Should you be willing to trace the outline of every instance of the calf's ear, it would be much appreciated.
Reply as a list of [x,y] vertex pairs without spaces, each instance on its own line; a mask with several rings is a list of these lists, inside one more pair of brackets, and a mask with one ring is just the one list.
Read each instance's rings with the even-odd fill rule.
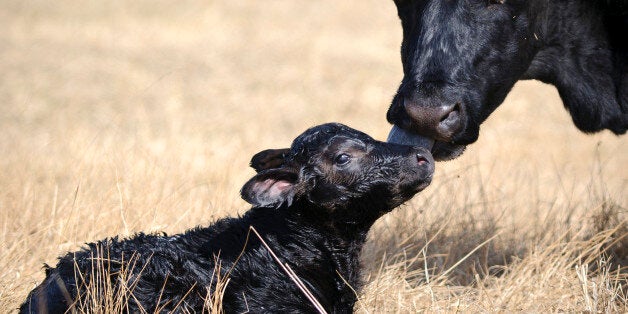
[[285,204],[290,207],[297,192],[297,184],[299,175],[295,170],[287,168],[274,168],[272,169],[264,170],[260,172],[244,184],[240,192],[243,199],[249,203],[257,207],[268,207],[277,208]]
[[286,155],[289,153],[290,149],[288,147],[283,149],[269,149],[262,151],[258,153],[253,156],[250,162],[250,166],[258,172],[269,169],[274,168],[280,167],[283,163]]

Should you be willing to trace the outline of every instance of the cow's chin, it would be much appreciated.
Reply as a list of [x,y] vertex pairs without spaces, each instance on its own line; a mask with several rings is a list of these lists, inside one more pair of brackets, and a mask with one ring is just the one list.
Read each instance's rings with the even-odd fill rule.
[[460,156],[466,150],[466,145],[460,145],[448,143],[444,142],[436,141],[433,146],[431,151],[433,156],[435,160],[440,161],[445,161],[454,159]]
[[437,141],[431,138],[422,136],[415,133],[409,132],[394,125],[389,134],[386,142],[405,145],[409,145],[423,147],[430,150],[435,160],[440,161],[452,160],[460,156],[464,151],[467,145],[460,145]]

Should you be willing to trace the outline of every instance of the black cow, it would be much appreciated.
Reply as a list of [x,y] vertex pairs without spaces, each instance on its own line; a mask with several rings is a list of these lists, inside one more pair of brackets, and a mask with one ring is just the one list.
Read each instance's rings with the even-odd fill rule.
[[[359,254],[369,229],[377,219],[410,198],[430,183],[434,169],[434,162],[429,152],[424,148],[377,142],[367,135],[340,124],[325,124],[308,130],[297,138],[290,149],[267,150],[254,155],[251,165],[259,172],[244,185],[241,191],[242,197],[255,206],[241,217],[223,219],[208,227],[198,228],[173,236],[140,234],[125,240],[113,238],[89,244],[85,249],[62,256],[55,268],[47,267],[45,281],[31,292],[21,308],[21,313],[63,313],[70,310],[97,312],[107,309],[107,300],[116,299],[124,304],[115,311],[134,313],[145,312],[200,312],[210,306],[208,295],[223,291],[222,308],[228,313],[313,313],[317,312],[350,313],[356,300],[355,290],[360,288]],[[298,276],[322,308],[316,309],[299,287],[287,274],[286,264]],[[279,264],[257,237],[248,234],[251,226],[257,230],[284,264]],[[225,290],[216,289],[218,278],[228,279]]]
[[466,146],[477,140],[481,123],[501,104],[515,83],[522,79],[535,79],[555,85],[576,126],[584,132],[595,132],[606,129],[616,134],[624,134],[628,127],[628,1],[624,0],[395,0],[403,31],[401,54],[404,77],[387,115],[388,122],[395,124],[389,136],[389,142],[412,143],[430,147],[437,160],[453,159],[460,155]]

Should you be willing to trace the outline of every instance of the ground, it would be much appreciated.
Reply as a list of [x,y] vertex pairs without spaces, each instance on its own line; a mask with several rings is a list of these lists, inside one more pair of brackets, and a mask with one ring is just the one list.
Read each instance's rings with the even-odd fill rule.
[[[102,237],[145,231],[177,232],[248,210],[237,191],[254,172],[247,166],[250,156],[263,149],[287,147],[295,136],[313,125],[337,120],[383,140],[390,128],[384,114],[402,77],[399,53],[401,30],[392,1],[371,0],[167,1],[4,1],[0,12],[0,108],[0,187],[0,309],[13,311],[43,276],[42,263],[54,264],[56,256]],[[356,308],[361,313],[436,311],[521,311],[534,312],[627,311],[625,274],[617,270],[627,255],[628,139],[604,132],[588,136],[576,130],[553,87],[536,82],[520,82],[502,105],[482,127],[480,139],[459,159],[438,164],[433,184],[407,204],[379,221],[373,229],[363,255],[367,281]]]

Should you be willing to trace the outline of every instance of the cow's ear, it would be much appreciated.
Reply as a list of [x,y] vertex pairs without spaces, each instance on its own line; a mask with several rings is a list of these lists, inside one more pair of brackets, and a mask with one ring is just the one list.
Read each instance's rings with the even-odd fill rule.
[[240,193],[243,199],[249,203],[257,207],[268,207],[277,208],[285,204],[289,207],[298,191],[297,184],[299,180],[299,175],[296,170],[289,168],[275,168],[264,170],[260,172],[243,185]]
[[286,155],[289,153],[290,149],[288,147],[283,149],[270,149],[262,151],[258,153],[253,156],[250,162],[250,166],[258,172],[269,169],[274,168],[280,167],[283,163]]

